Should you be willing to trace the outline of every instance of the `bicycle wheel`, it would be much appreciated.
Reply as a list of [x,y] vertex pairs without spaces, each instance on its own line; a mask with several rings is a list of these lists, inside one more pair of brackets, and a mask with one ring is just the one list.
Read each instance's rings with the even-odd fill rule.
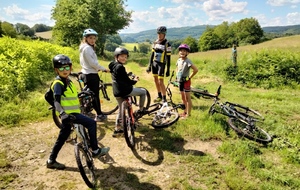
[[122,116],[122,127],[123,125],[125,139],[128,146],[129,147],[132,149],[134,149],[135,145],[134,127],[134,123],[132,121],[131,110],[129,106],[127,101],[123,101],[121,110]]
[[91,157],[84,149],[80,143],[75,145],[75,156],[78,167],[81,175],[84,181],[89,188],[94,188],[96,185],[96,175],[95,175],[93,159]]
[[54,107],[52,109],[52,117],[55,124],[60,130],[61,128],[62,123],[60,118],[59,117],[58,113]]
[[154,128],[164,128],[168,127],[178,121],[179,117],[177,110],[173,109],[168,111],[164,113],[163,111],[161,114],[158,114],[156,113],[153,120],[151,124]]
[[[151,101],[151,97],[149,92],[146,88],[140,87],[137,88],[141,88],[145,90],[146,92],[145,102],[144,106],[147,110],[149,108]],[[132,102],[135,106],[139,107],[139,96],[134,96],[136,97],[132,97]]]
[[99,96],[100,94],[101,109],[102,113],[106,115],[109,115],[115,112],[118,108],[118,104],[116,99],[113,94],[112,83],[103,83],[105,84],[100,84],[100,91]]
[[236,118],[232,118],[234,117],[230,118],[229,118],[228,122],[230,126],[237,134],[245,137],[251,140],[253,140],[260,143],[268,143],[272,141],[272,137],[265,131],[259,127],[255,125],[250,126],[250,125]]

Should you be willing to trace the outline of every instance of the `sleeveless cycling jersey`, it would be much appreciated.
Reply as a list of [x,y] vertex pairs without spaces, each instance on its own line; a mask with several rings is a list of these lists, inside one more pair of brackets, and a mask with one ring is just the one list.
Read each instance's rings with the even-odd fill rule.
[[[76,88],[73,84],[71,81],[64,92],[64,95],[61,96],[61,101],[60,103],[64,110],[66,114],[75,113],[80,113],[80,105],[78,97],[77,89]],[[59,80],[55,80],[52,85],[51,87],[52,91],[54,89],[54,85],[58,82],[63,86],[64,86],[63,82]]]

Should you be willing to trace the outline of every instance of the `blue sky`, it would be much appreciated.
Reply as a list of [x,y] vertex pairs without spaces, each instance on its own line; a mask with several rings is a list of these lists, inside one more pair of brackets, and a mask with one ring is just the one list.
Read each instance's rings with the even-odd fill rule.
[[[133,11],[132,18],[133,22],[126,29],[119,31],[122,33],[133,33],[156,28],[161,25],[167,26],[168,28],[209,24],[216,25],[220,24],[224,21],[233,22],[237,22],[242,19],[251,17],[256,18],[262,27],[269,26],[278,26],[295,25],[300,24],[300,0],[128,0],[124,3],[128,6],[124,9]],[[35,24],[45,24],[52,27],[56,21],[51,20],[51,9],[55,4],[55,0],[0,0],[0,20],[9,22],[13,24],[20,23],[25,24],[31,27]]]

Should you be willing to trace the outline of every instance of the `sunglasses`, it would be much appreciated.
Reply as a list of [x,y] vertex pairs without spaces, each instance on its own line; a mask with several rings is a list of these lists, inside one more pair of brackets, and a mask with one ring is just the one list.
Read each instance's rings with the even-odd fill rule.
[[60,71],[65,71],[63,70],[69,71],[70,70],[70,66],[65,66],[67,67],[61,67],[57,69]]

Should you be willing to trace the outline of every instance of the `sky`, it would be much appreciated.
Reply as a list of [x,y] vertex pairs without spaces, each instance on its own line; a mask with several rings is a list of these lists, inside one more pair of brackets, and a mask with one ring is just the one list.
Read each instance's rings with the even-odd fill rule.
[[[272,26],[277,26],[300,25],[300,0],[124,0],[127,11],[132,11],[132,21],[129,26],[118,32],[123,33],[136,33],[147,30],[155,29],[159,26],[163,25],[168,28],[203,25],[218,25],[225,21],[230,23],[239,21],[245,18],[256,18],[261,27]],[[48,26],[54,26],[55,21],[51,19],[51,10],[55,5],[56,0],[0,0],[0,20],[9,22],[13,24],[20,23],[25,24],[31,27],[35,24],[44,24]]]

